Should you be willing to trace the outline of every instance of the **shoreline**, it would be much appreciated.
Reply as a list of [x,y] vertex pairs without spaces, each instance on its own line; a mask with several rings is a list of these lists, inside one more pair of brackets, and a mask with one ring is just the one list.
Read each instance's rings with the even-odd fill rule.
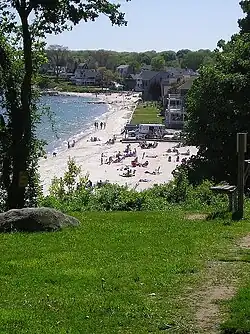
[[[91,125],[87,132],[78,139],[76,139],[77,134],[71,135],[70,140],[75,139],[75,146],[68,149],[66,147],[59,150],[60,151],[54,150],[58,153],[54,158],[51,153],[47,155],[47,159],[41,158],[39,161],[39,171],[42,187],[43,185],[43,192],[47,195],[49,186],[53,177],[55,176],[59,177],[63,176],[67,166],[67,162],[70,157],[75,159],[77,164],[82,166],[82,175],[89,173],[84,168],[85,163],[90,157],[98,155],[98,158],[101,154],[102,148],[109,139],[113,137],[113,135],[120,136],[121,131],[127,123],[129,118],[133,113],[136,106],[139,95],[137,94],[118,93],[106,94],[98,94],[97,98],[105,103],[107,107],[107,111],[94,119],[99,122],[106,122],[106,126],[105,130],[95,130],[94,125]],[[93,97],[96,98],[96,94],[89,93],[59,92],[65,96]],[[96,137],[100,138],[100,141],[94,142],[87,141],[92,137]],[[99,179],[102,179],[101,174]]]
[[[169,182],[172,178],[172,171],[181,163],[181,159],[186,157],[187,150],[189,150],[191,155],[196,154],[198,150],[194,147],[182,147],[179,149],[180,157],[180,162],[176,162],[176,153],[167,153],[167,150],[172,149],[177,143],[163,142],[159,142],[156,148],[144,149],[140,148],[138,143],[131,143],[131,150],[136,152],[140,164],[148,162],[147,167],[138,166],[134,168],[130,164],[135,157],[126,157],[122,161],[109,164],[105,163],[111,156],[114,161],[116,156],[120,151],[122,155],[128,144],[119,142],[122,138],[121,131],[129,120],[135,109],[139,98],[139,94],[111,93],[113,94],[98,94],[98,97],[104,100],[108,107],[107,120],[99,119],[106,122],[106,128],[103,130],[95,130],[94,126],[89,127],[90,132],[85,136],[75,143],[75,146],[58,153],[56,157],[50,156],[46,159],[39,160],[39,172],[44,194],[48,194],[49,187],[54,176],[61,177],[66,170],[67,164],[69,157],[74,159],[77,165],[81,166],[82,175],[89,175],[89,179],[94,184],[100,181],[106,181],[122,185],[126,185],[139,191],[152,187],[155,184],[161,184]],[[128,177],[124,177],[124,168],[129,168],[133,170],[134,176]],[[96,95],[91,93],[66,93],[70,95],[85,96]],[[117,139],[113,145],[105,144],[108,140],[113,138],[114,134]],[[91,142],[90,137],[96,137],[100,139],[99,141]],[[171,155],[171,162],[168,160]],[[103,159],[103,164],[100,163]]]

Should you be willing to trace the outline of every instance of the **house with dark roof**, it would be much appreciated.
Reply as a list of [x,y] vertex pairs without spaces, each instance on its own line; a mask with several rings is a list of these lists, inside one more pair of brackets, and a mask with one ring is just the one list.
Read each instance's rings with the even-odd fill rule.
[[119,74],[124,78],[131,74],[132,72],[132,68],[128,65],[121,65],[116,68],[118,69],[116,69]]
[[100,73],[97,70],[93,69],[88,69],[88,67],[86,63],[80,63],[77,67],[75,71],[74,76],[72,79],[72,83],[73,82],[77,85],[96,85],[100,83],[101,77]]
[[135,91],[140,92],[142,92],[143,99],[146,100],[151,100],[152,96],[151,89],[153,85],[161,85],[161,82],[169,78],[170,76],[169,72],[161,71],[153,71],[145,70],[140,73],[135,75],[134,78],[136,80]]

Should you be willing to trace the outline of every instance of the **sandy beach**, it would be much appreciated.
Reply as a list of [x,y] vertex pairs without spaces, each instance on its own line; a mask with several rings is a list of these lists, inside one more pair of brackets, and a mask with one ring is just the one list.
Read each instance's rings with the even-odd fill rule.
[[[166,151],[173,148],[177,143],[159,142],[157,148],[142,149],[137,142],[130,145],[131,152],[135,151],[139,165],[148,161],[147,167],[138,166],[132,168],[131,163],[135,158],[135,156],[127,157],[118,162],[104,163],[112,157],[114,161],[119,151],[123,156],[128,144],[119,142],[122,138],[121,131],[130,119],[136,106],[139,96],[138,94],[125,95],[117,93],[109,95],[101,94],[98,95],[99,100],[105,102],[108,106],[108,113],[105,114],[105,119],[99,119],[99,122],[106,122],[106,129],[95,129],[94,124],[89,135],[76,142],[75,146],[64,151],[58,152],[56,156],[48,156],[47,159],[42,158],[39,163],[39,171],[44,193],[47,194],[52,178],[56,176],[62,177],[66,169],[69,157],[74,158],[77,164],[81,166],[82,174],[89,174],[89,179],[94,183],[107,180],[111,183],[116,183],[140,190],[151,187],[155,184],[159,184],[169,182],[172,178],[172,172],[177,165],[181,163],[181,159],[187,157],[184,155],[189,150],[191,155],[197,153],[196,147],[182,147],[178,148],[180,161],[176,162],[176,153]],[[134,176],[128,177],[122,176],[127,165],[134,172]],[[114,144],[106,144],[108,140],[113,138],[113,135],[117,136]],[[100,139],[99,141],[91,142],[90,137],[96,137]],[[74,93],[66,93],[69,95],[74,95]],[[171,162],[169,162],[169,156],[171,156]],[[85,93],[81,96],[87,96]],[[100,163],[103,159],[103,164]]]

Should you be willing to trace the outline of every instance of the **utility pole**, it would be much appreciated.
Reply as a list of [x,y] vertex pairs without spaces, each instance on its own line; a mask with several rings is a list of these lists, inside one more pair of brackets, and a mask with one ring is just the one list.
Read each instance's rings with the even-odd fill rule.
[[247,133],[237,133],[237,143],[238,163],[238,177],[237,184],[238,200],[237,217],[238,219],[242,219],[244,214],[244,187],[245,183],[244,174],[245,156],[245,152],[247,151]]

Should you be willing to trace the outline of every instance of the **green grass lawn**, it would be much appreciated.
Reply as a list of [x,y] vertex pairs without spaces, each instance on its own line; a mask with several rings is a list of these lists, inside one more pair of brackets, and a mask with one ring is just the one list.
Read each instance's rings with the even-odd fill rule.
[[131,124],[144,124],[142,123],[148,124],[148,123],[152,124],[156,124],[160,123],[160,124],[164,123],[161,121],[163,120],[162,116],[159,116],[160,111],[154,104],[150,103],[146,103],[138,105],[133,115],[131,122]]
[[204,271],[207,261],[215,259],[229,251],[235,239],[247,233],[250,229],[249,224],[245,221],[229,225],[223,224],[223,220],[205,221],[200,220],[194,221],[185,219],[182,211],[160,212],[159,213],[143,212],[85,213],[77,216],[82,222],[80,227],[55,233],[25,234],[17,233],[0,235],[0,247],[1,251],[0,264],[1,293],[0,304],[0,333],[34,333],[74,333],[107,334],[116,333],[129,334],[162,333],[166,328],[168,333],[188,333],[188,327],[192,320],[192,311],[182,297],[188,287],[194,287],[203,279]]

